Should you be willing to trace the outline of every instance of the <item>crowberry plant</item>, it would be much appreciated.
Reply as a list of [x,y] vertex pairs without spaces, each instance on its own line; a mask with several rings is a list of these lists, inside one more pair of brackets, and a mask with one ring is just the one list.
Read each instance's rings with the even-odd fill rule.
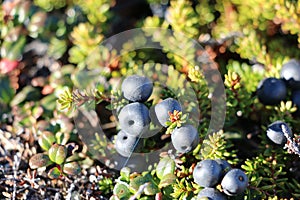
[[0,199],[180,199],[300,199],[300,138],[300,104],[299,100],[300,78],[300,6],[299,1],[233,0],[220,1],[162,0],[119,1],[113,0],[33,0],[2,0],[0,13]]

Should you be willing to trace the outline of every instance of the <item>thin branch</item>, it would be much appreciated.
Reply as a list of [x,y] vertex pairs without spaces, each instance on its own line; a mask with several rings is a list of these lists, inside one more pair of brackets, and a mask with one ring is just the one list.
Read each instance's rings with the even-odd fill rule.
[[16,183],[17,177],[17,171],[18,171],[21,159],[21,158],[18,157],[16,153],[14,156],[13,171],[13,178],[14,176],[13,185],[13,192],[12,199],[15,200],[16,198],[17,182]]
[[281,125],[281,127],[285,137],[286,137],[287,141],[284,147],[283,148],[288,150],[288,153],[292,153],[297,154],[300,158],[300,154],[299,143],[297,143],[297,141],[289,135],[289,131],[288,131],[286,126],[285,125]]
[[140,186],[137,192],[132,196],[131,196],[129,200],[134,200],[138,198],[138,196],[139,196],[143,193],[145,189],[150,183],[148,182]]

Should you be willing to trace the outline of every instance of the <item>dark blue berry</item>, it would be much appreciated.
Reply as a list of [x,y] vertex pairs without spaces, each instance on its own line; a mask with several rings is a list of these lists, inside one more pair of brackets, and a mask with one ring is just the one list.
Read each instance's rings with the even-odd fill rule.
[[171,135],[171,140],[174,147],[178,152],[182,153],[186,153],[190,151],[194,148],[199,144],[199,136],[198,132],[195,127],[194,127],[191,125],[184,125],[178,128],[175,128]]
[[156,105],[154,109],[156,117],[159,122],[162,126],[167,127],[166,122],[169,121],[169,112],[173,113],[175,111],[173,110],[182,111],[182,109],[180,103],[176,100],[172,98],[167,98]]
[[121,130],[122,131],[119,131],[116,137],[115,143],[115,147],[118,153],[123,156],[125,157],[129,157],[132,153],[137,145],[137,138],[133,136],[128,135],[126,132]]
[[205,188],[203,189],[199,192],[197,197],[198,199],[202,198],[206,198],[205,197],[209,199],[210,200],[226,200],[226,197],[220,192],[216,189],[214,188]]
[[300,115],[300,90],[296,90],[292,92],[292,96],[291,98],[294,105],[296,105],[297,108],[296,115]]
[[124,97],[128,100],[134,102],[143,102],[145,101],[151,96],[153,88],[153,84],[149,78],[137,75],[133,75],[131,76],[126,77],[122,83],[121,89]]
[[149,112],[150,118],[152,123],[159,128],[163,127],[162,126],[157,118],[155,111],[155,106],[151,106],[149,110]]
[[280,74],[281,78],[282,78],[287,81],[289,87],[290,87],[293,89],[300,89],[300,62],[294,59],[291,59],[290,61],[284,64],[283,65]]
[[292,132],[288,125],[284,122],[280,121],[275,121],[275,122],[269,125],[267,130],[267,134],[268,138],[274,142],[274,143],[279,144],[285,144],[287,140],[284,134],[283,126],[285,128],[288,134],[288,136],[292,137]]
[[228,171],[222,180],[221,183],[222,188],[225,194],[229,196],[234,196],[240,194],[244,192],[248,185],[248,178],[247,176],[242,170],[238,169],[230,169],[232,170]]
[[222,174],[223,176],[231,169],[231,165],[225,160],[223,159],[215,159],[215,160],[220,166],[222,170]]
[[121,129],[129,134],[129,135],[137,137],[145,131],[147,131],[149,127],[150,122],[149,111],[147,107],[144,104],[137,102],[126,105],[122,108],[118,116]]
[[262,80],[259,85],[257,90],[257,94],[259,101],[265,105],[275,105],[286,99],[287,94],[287,90],[285,82],[283,80],[275,78],[267,78],[263,80]]
[[208,159],[202,161],[197,164],[193,172],[193,177],[195,182],[202,187],[214,187],[218,182],[221,176],[222,172],[222,170],[220,166],[215,160]]

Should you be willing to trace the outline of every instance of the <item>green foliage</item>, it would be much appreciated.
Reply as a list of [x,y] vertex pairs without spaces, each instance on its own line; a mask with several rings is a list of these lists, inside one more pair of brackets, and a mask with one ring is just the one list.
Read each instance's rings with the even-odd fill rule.
[[61,164],[65,161],[67,154],[67,149],[62,145],[55,144],[51,146],[49,150],[49,157],[51,161],[55,163],[60,165]]
[[[26,37],[22,36],[18,36],[18,39],[12,41],[8,40],[6,40],[2,43],[1,50],[1,57],[6,58],[7,58],[10,60],[16,60],[20,59],[21,56],[24,49],[24,48],[26,41]],[[17,31],[19,30],[14,30]]]
[[95,30],[95,27],[93,26],[89,23],[80,23],[79,25],[75,27],[70,35],[72,41],[74,45],[69,51],[70,56],[69,61],[72,63],[80,64],[86,60],[88,56],[90,56],[97,47],[102,40],[103,38],[99,31]]
[[[227,66],[228,71],[235,72],[240,76],[238,77],[242,77],[240,81],[242,85],[237,86],[240,87],[245,87],[247,93],[251,93],[255,92],[260,81],[263,79],[264,75],[264,70],[259,68],[260,66],[262,69],[262,66],[257,65],[258,69],[256,69],[252,66],[249,65],[245,63],[240,64],[239,62],[235,61],[230,61],[228,65]],[[227,82],[227,80],[225,80],[226,86],[229,86]]]
[[[292,34],[297,34],[298,36],[298,44],[300,41],[299,29],[299,18],[300,20],[299,13],[299,8],[300,6],[299,1],[280,1],[280,6],[278,7],[276,7],[276,17],[278,17],[278,21],[281,25],[282,28],[286,33],[289,32]],[[294,23],[295,22],[296,22],[298,23]]]
[[273,108],[273,112],[271,116],[270,117],[270,121],[276,121],[280,119],[286,119],[284,120],[288,123],[298,124],[297,119],[296,121],[293,117],[293,113],[297,110],[297,106],[296,108],[295,105],[293,105],[292,101],[288,101],[286,102],[281,102],[280,105],[272,107],[268,107],[271,111]]
[[5,76],[3,77],[4,76],[0,77],[0,85],[1,89],[0,94],[0,102],[4,104],[9,104],[13,98],[15,94],[15,92],[13,88],[12,88],[8,77]]
[[[76,108],[77,107],[82,106],[86,106],[91,107],[92,110],[94,107],[94,103],[97,104],[101,103],[103,101],[111,101],[111,99],[109,98],[115,98],[112,93],[112,97],[108,97],[108,95],[107,95],[102,92],[101,93],[101,88],[95,89],[92,91],[86,90],[80,91],[82,90],[77,89],[71,92],[69,88],[64,88],[66,89],[62,92],[57,100],[57,104],[59,105],[60,110],[67,110],[69,111]],[[117,106],[117,105],[113,104],[112,109],[115,108],[116,110]],[[120,103],[116,100],[112,100],[118,104]]]
[[105,178],[101,179],[98,183],[99,187],[99,190],[103,192],[104,194],[108,194],[113,190],[114,186],[113,182],[111,178],[103,177]]
[[207,136],[207,137],[203,142],[203,143],[201,147],[200,156],[201,160],[210,159],[223,159],[228,160],[231,164],[235,164],[238,162],[238,158],[236,158],[236,151],[229,151],[229,148],[233,145],[227,142],[225,138],[225,135],[222,130],[218,132],[214,133]]
[[188,116],[189,115],[185,114],[183,116],[182,112],[180,112],[176,110],[175,109],[173,113],[170,112],[169,114],[170,118],[169,121],[166,122],[166,124],[168,128],[168,131],[167,129],[166,134],[171,134],[174,129],[180,127],[181,127],[182,124],[186,123]]
[[[299,143],[300,122],[297,107],[292,102],[290,90],[286,100],[277,105],[267,106],[260,103],[256,96],[256,90],[262,78],[273,77],[279,78],[282,65],[292,58],[300,59],[300,1],[276,0],[265,1],[257,0],[246,1],[236,0],[197,1],[185,0],[148,0],[152,7],[161,5],[161,16],[137,16],[139,9],[127,7],[140,1],[84,0],[45,0],[23,1],[12,0],[2,2],[0,13],[0,74],[0,128],[10,132],[16,137],[26,140],[24,145],[27,149],[22,154],[22,162],[27,160],[32,170],[47,172],[49,178],[59,179],[65,176],[74,177],[82,172],[87,149],[78,135],[72,119],[79,107],[97,111],[99,115],[108,112],[118,113],[123,106],[129,103],[122,95],[119,86],[115,87],[122,77],[134,74],[146,75],[155,81],[154,92],[146,106],[151,107],[161,100],[169,97],[183,99],[184,112],[170,113],[170,121],[167,128],[161,128],[159,137],[168,138],[173,129],[187,122],[197,126],[201,141],[193,151],[183,155],[170,152],[162,152],[160,161],[152,169],[139,174],[126,168],[121,170],[117,179],[112,176],[104,176],[98,181],[95,194],[100,191],[106,198],[119,199],[194,199],[201,188],[194,183],[192,177],[193,168],[199,160],[221,158],[236,166],[242,166],[249,178],[250,184],[245,194],[232,199],[275,199],[300,198],[299,176],[291,169],[300,162],[296,155],[287,153],[290,149],[283,149],[270,143],[265,134],[266,127],[272,122],[279,120],[287,122],[292,128],[295,137],[293,142]],[[219,69],[225,87],[226,99],[226,118],[223,130],[215,130],[207,136],[212,114],[212,88],[208,84],[203,72],[209,65]],[[127,40],[120,49],[109,46],[100,46],[105,39],[122,31],[133,27],[141,28],[145,34],[134,40]],[[107,156],[104,148],[108,147],[114,153],[113,145],[105,137],[96,133],[91,145],[101,158]],[[111,140],[119,129],[110,113],[102,118],[110,120],[108,134]],[[161,50],[143,49],[128,51],[137,44],[144,46],[149,39],[161,47]],[[144,153],[155,150],[158,146],[156,139],[143,139]],[[6,64],[6,59],[14,62],[13,70]],[[160,30],[150,31],[146,27],[160,27]],[[200,43],[204,48],[198,49],[196,43]],[[167,34],[167,28],[173,31],[172,35]],[[4,163],[11,158],[4,155]],[[239,144],[248,141],[245,147]],[[234,137],[231,130],[236,130]],[[30,192],[38,189],[29,188]],[[251,153],[243,155],[246,150]],[[19,169],[20,173],[27,169]],[[2,150],[1,155],[7,152]]]
[[51,164],[51,162],[48,156],[42,153],[38,153],[40,154],[37,154],[30,159],[29,164],[32,169],[34,169],[47,166]]
[[49,1],[43,0],[34,0],[34,3],[38,6],[39,6],[47,11],[52,11],[54,9],[59,9],[65,6],[66,6],[66,0],[53,0]]
[[71,92],[69,88],[66,88],[63,93],[62,93],[57,101],[57,102],[60,106],[61,111],[62,110],[66,109],[70,109],[72,107],[73,99]]
[[[272,196],[285,197],[288,195],[295,198],[299,198],[300,194],[299,186],[293,178],[286,178],[287,172],[286,167],[287,169],[286,163],[288,158],[284,153],[277,150],[270,147],[265,150],[265,152],[252,159],[247,159],[242,167],[246,172],[249,178],[250,182],[250,186],[247,192],[248,199],[254,198],[258,198],[265,199]],[[293,188],[293,192],[289,194],[285,193],[291,189],[289,188]]]
[[49,150],[53,143],[56,141],[55,136],[52,132],[48,131],[45,131],[42,135],[41,133],[39,140],[38,139],[39,144],[43,150],[47,151],[48,150]]
[[[232,125],[236,121],[238,117],[243,117],[247,118],[251,110],[249,108],[253,103],[251,92],[252,91],[248,91],[241,80],[241,76],[236,72],[233,72],[229,69],[227,74],[225,74],[225,79],[224,83],[226,87],[226,97],[227,95],[226,103],[227,107],[226,114],[226,121],[227,125]],[[245,79],[247,78],[246,76]]]
[[113,190],[113,195],[110,199],[117,197],[121,199],[132,198],[134,197],[140,199],[146,199],[154,196],[163,193],[167,196],[165,197],[169,199],[171,194],[169,190],[171,185],[175,183],[176,177],[174,173],[176,168],[175,165],[175,161],[169,157],[165,157],[160,160],[155,169],[150,172],[144,172],[141,174],[136,174],[134,173],[130,174],[130,168],[122,168],[120,173],[120,177],[119,177],[115,186]]
[[194,191],[200,186],[197,186],[197,184],[188,181],[184,178],[181,179],[176,181],[177,184],[174,185],[174,191],[171,195],[173,198],[181,200],[187,199],[191,199],[194,195]]
[[156,174],[159,179],[160,179],[159,188],[163,188],[168,186],[172,184],[175,181],[176,177],[174,174],[175,170],[175,163],[172,159],[168,157],[165,157],[161,159],[156,168]]
[[198,22],[201,26],[205,26],[205,25],[209,24],[215,20],[215,17],[213,11],[214,13],[215,9],[213,5],[211,5],[209,1],[201,0],[199,0],[199,4],[197,4],[196,9],[196,11],[198,15]]
[[[148,171],[141,173],[143,174],[130,173],[129,168],[123,168],[120,173],[120,177],[118,178],[116,186],[114,188],[114,196],[110,197],[114,199],[117,195],[120,199],[124,194],[127,199],[128,198],[133,196],[141,200],[143,197],[163,194],[164,198],[169,199],[190,199],[196,195],[200,190],[200,186],[193,182],[191,176],[193,168],[194,167],[189,165],[197,160],[190,160],[190,155],[186,155],[174,159],[168,156],[161,158],[155,169],[149,172]],[[209,136],[203,142],[201,149],[197,147],[191,154],[195,155],[195,157],[202,160],[207,159],[215,159],[217,158],[226,159],[234,165],[239,161],[235,158],[237,153],[234,151],[228,152],[232,145],[227,143],[224,132],[220,131]]]
[[81,8],[87,16],[87,18],[91,24],[93,24],[94,26],[101,25],[103,28],[104,22],[105,22],[109,19],[110,15],[111,15],[109,10],[110,8],[110,4],[114,1],[108,0],[73,0],[75,4],[81,7]]
[[70,175],[74,176],[80,173],[81,168],[78,162],[83,159],[78,156],[78,154],[76,151],[78,147],[73,143],[68,143],[72,135],[67,134],[63,134],[59,132],[54,133],[49,131],[40,132],[38,142],[41,147],[45,152],[34,155],[29,159],[29,164],[32,169],[42,168],[52,165],[50,166],[54,166],[48,170],[48,177],[53,179],[57,179],[65,175]]
[[189,1],[179,0],[177,1],[171,1],[171,5],[168,11],[168,14],[166,18],[167,21],[172,27],[175,32],[181,32],[185,34],[190,37],[197,37],[199,33],[198,34],[198,29],[199,25],[198,18],[196,13],[191,6],[191,4]]

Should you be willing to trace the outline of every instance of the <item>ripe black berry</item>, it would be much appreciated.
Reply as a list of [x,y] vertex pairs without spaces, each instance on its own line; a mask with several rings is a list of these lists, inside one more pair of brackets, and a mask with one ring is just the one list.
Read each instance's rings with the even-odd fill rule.
[[275,121],[275,122],[269,125],[267,130],[267,134],[268,138],[274,142],[274,143],[278,144],[282,144],[286,143],[286,138],[283,131],[283,125],[286,130],[287,130],[288,136],[292,137],[292,132],[289,127],[285,122],[279,121]]
[[292,88],[293,89],[300,89],[300,63],[298,60],[292,59],[291,60],[283,65],[280,74],[281,78],[282,78],[286,81],[287,81],[288,86]]
[[131,75],[133,76],[128,76],[122,83],[121,89],[123,93],[124,97],[130,101],[135,102],[143,102],[147,100],[150,96],[152,93],[153,87],[153,83],[146,77],[141,76],[137,75]]
[[248,178],[247,176],[242,170],[238,169],[231,169],[224,177],[222,180],[221,185],[225,194],[226,194],[229,196],[234,196],[243,193],[248,185]]
[[193,177],[195,182],[199,185],[203,187],[211,187],[215,186],[218,182],[222,174],[222,169],[218,163],[214,160],[206,159],[208,160],[203,160],[197,164],[193,172]]
[[263,80],[262,80],[259,85],[257,91],[257,95],[260,102],[266,105],[275,105],[286,99],[287,94],[287,90],[285,82],[283,80],[275,78],[267,78]]

